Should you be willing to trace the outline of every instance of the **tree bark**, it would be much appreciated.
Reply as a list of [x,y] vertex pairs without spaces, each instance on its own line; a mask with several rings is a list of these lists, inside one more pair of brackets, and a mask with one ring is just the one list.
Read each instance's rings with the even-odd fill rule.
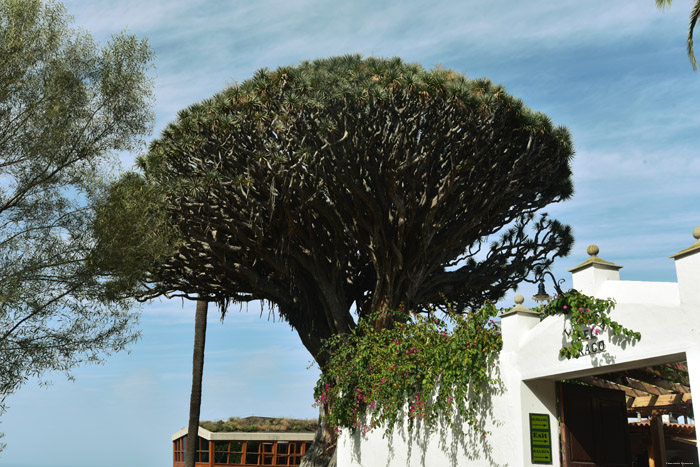
[[319,407],[319,422],[313,442],[302,459],[300,467],[337,467],[337,445],[338,437],[334,429],[328,426],[325,422],[328,407],[324,404]]
[[201,299],[197,301],[195,320],[195,330],[193,356],[193,371],[189,418],[188,432],[185,453],[185,467],[194,467],[196,458],[198,439],[198,432],[202,390],[202,381],[204,358],[208,302]]

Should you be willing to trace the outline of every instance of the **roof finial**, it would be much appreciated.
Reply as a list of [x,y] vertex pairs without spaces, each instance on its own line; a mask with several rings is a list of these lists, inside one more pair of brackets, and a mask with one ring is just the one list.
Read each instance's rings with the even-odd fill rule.
[[504,312],[499,316],[505,317],[517,314],[522,314],[520,315],[539,317],[539,313],[533,311],[529,309],[523,305],[524,301],[523,295],[517,294],[514,298],[515,306],[509,310]]
[[576,266],[568,271],[573,273],[578,271],[586,267],[593,265],[597,267],[602,267],[608,269],[618,270],[622,268],[622,266],[619,266],[611,262],[604,260],[598,256],[600,250],[597,245],[592,244],[587,247],[587,253],[590,257],[584,262],[577,266]]
[[687,248],[675,254],[670,256],[671,258],[678,259],[692,253],[693,254],[697,254],[700,250],[700,226],[693,228],[692,235],[696,240],[694,244]]

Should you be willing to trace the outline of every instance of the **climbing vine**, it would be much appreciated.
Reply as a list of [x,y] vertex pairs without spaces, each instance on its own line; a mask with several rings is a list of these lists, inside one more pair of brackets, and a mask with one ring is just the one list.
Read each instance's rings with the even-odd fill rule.
[[[323,404],[328,408],[326,422],[337,429],[346,428],[365,433],[381,427],[387,432],[406,420],[410,431],[418,420],[425,426],[434,431],[442,421],[458,433],[463,433],[463,422],[487,437],[478,418],[483,391],[500,383],[491,370],[502,347],[500,322],[494,320],[499,311],[492,303],[486,303],[481,309],[458,315],[449,306],[441,318],[433,311],[423,315],[402,309],[377,312],[361,319],[353,332],[347,335],[337,335],[327,340],[323,350],[331,356],[315,387],[316,404]],[[616,302],[591,297],[572,289],[557,296],[549,303],[533,310],[541,313],[542,319],[559,314],[566,316],[571,325],[570,343],[560,348],[560,356],[569,359],[581,356],[586,341],[594,338],[604,331],[610,336],[639,341],[641,334],[624,327],[608,316]],[[375,328],[375,322],[388,320],[394,323],[390,328]]]
[[631,341],[641,339],[641,334],[625,327],[610,318],[609,314],[615,306],[615,301],[611,299],[600,299],[592,297],[573,289],[555,296],[553,300],[546,304],[532,310],[542,312],[542,319],[554,315],[561,314],[567,317],[571,328],[569,345],[563,345],[560,351],[560,356],[568,359],[581,357],[587,341],[598,336],[602,331],[607,331],[610,337],[618,337]]
[[[440,319],[435,312],[421,314],[400,310],[378,312],[360,320],[353,333],[343,336],[335,336],[327,341],[326,348],[331,357],[318,382],[315,391],[316,404],[325,404],[328,408],[327,423],[339,429],[345,427],[365,433],[380,427],[388,431],[406,419],[410,430],[418,420],[433,431],[442,419],[454,430],[462,432],[462,423],[454,423],[458,419],[476,428],[484,437],[488,434],[479,427],[478,418],[480,397],[485,389],[498,383],[490,371],[502,346],[499,323],[493,320],[499,310],[492,304],[488,303],[481,309],[462,315],[456,313],[449,307]],[[375,329],[374,322],[390,318],[395,324],[389,329]]]

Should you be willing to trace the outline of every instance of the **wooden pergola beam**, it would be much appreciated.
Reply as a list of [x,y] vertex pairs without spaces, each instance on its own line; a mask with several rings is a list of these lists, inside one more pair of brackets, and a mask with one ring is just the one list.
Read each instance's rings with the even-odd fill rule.
[[584,377],[578,378],[578,380],[587,384],[598,387],[608,389],[621,390],[625,392],[626,396],[633,398],[645,396],[647,395],[647,393],[638,391],[632,388],[625,386],[596,377],[588,376],[590,377]]
[[654,395],[650,396],[635,397],[627,400],[627,405],[628,409],[659,409],[668,408],[692,401],[692,394],[688,393],[682,394],[671,394],[658,396]]
[[[652,374],[662,379],[688,387],[689,380],[686,362],[678,362],[669,364],[661,365],[654,367],[648,367],[640,368],[639,371]],[[660,368],[664,368],[666,370],[661,370]]]
[[577,378],[580,382],[598,387],[623,391],[627,397],[627,410],[631,413],[637,412],[646,415],[657,415],[663,413],[671,413],[688,415],[692,413],[691,403],[692,397],[688,383],[687,366],[685,362],[675,362],[675,363],[599,375]]
[[598,375],[597,378],[609,381],[617,384],[621,386],[626,386],[646,394],[662,396],[663,395],[671,394],[671,392],[665,389],[640,381],[628,377],[623,373],[609,373],[611,374]]
[[665,389],[671,392],[683,393],[687,393],[691,392],[689,387],[680,383],[669,380],[661,377],[657,374],[641,370],[631,370],[623,372],[627,377]]
[[687,363],[686,361],[682,361],[680,362],[673,362],[666,365],[670,367],[686,374],[688,374],[688,370]]
[[663,429],[663,422],[660,415],[653,415],[650,420],[650,426],[651,444],[648,457],[649,467],[665,467],[667,464],[665,441]]

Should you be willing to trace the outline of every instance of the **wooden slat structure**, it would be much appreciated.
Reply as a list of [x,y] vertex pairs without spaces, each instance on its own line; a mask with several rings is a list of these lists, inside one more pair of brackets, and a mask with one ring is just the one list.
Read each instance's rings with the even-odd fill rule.
[[[666,439],[664,433],[666,425],[662,420],[662,415],[669,414],[693,418],[692,394],[689,382],[687,363],[683,361],[672,363],[592,376],[578,378],[576,382],[605,389],[612,389],[624,392],[628,417],[642,416],[648,419],[648,437],[647,445],[648,465],[652,467],[658,467],[667,465],[668,461],[666,453]],[[695,433],[694,425],[677,425],[685,427],[692,427],[693,437]]]
[[675,415],[683,415],[687,417],[693,417],[692,396],[689,385],[687,362],[676,362],[656,366],[580,378],[577,381],[593,386],[609,389],[621,390],[626,393],[628,413],[631,417],[639,414],[646,417],[671,413]]

